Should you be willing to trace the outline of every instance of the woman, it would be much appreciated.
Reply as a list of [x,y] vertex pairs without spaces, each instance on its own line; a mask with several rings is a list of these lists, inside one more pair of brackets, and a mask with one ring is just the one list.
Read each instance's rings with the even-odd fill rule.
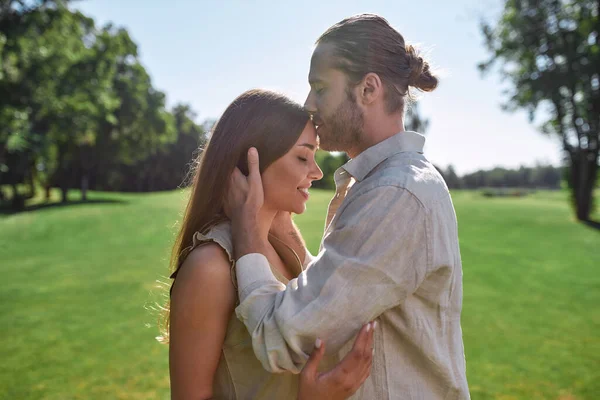
[[[370,368],[372,334],[369,323],[356,338],[356,354],[369,355],[353,366],[359,379],[350,389],[337,387],[316,373],[315,365],[323,355],[323,346],[313,353],[301,377],[290,373],[269,374],[254,356],[251,338],[242,322],[236,318],[234,310],[238,300],[230,225],[223,211],[223,203],[229,177],[236,166],[247,174],[247,149],[255,146],[261,155],[260,168],[264,186],[265,199],[259,223],[270,242],[267,256],[274,274],[284,285],[304,269],[302,259],[291,249],[269,232],[274,218],[289,218],[290,213],[303,213],[312,181],[320,179],[323,175],[314,158],[318,143],[315,128],[301,106],[278,94],[259,90],[252,90],[241,95],[228,107],[216,125],[209,142],[198,163],[190,197],[173,251],[172,264],[173,268],[168,336],[170,347],[171,396],[175,399],[296,399],[300,388],[303,398],[319,399],[322,394],[328,398],[345,398],[360,386]],[[336,360],[328,359],[325,364],[333,365]]]

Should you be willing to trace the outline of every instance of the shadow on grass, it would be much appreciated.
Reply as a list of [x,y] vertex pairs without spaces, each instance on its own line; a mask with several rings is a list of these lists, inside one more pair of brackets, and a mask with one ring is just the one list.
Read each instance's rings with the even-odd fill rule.
[[588,220],[589,221],[584,221],[583,223],[588,226],[595,229],[600,231],[600,222],[596,221]]
[[93,199],[85,201],[80,200],[76,201],[69,201],[65,203],[60,202],[42,203],[35,204],[28,206],[26,206],[20,209],[15,209],[10,206],[10,204],[4,204],[0,205],[0,215],[11,215],[18,214],[26,212],[30,212],[47,209],[59,208],[75,206],[82,205],[105,204],[126,204],[127,202],[122,200],[114,199]]

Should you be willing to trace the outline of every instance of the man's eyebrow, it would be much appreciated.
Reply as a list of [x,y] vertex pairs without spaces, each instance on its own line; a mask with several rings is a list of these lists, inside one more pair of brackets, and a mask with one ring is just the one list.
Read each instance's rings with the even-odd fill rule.
[[316,147],[312,144],[308,143],[304,143],[297,145],[300,146],[306,147],[312,150],[315,150]]
[[310,78],[309,76],[309,84],[311,85],[318,84],[322,84],[324,81],[318,78]]

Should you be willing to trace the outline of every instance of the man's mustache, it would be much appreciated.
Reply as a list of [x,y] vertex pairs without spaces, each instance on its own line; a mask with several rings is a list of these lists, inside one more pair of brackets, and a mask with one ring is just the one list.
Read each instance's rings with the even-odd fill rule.
[[323,124],[323,122],[319,115],[314,113],[312,114],[311,115],[311,119],[313,123],[315,126],[319,126]]

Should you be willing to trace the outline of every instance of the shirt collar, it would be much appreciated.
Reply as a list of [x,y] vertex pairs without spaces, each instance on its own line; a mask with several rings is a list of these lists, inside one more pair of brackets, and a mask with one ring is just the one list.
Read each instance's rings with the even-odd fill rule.
[[365,150],[342,166],[343,170],[344,169],[358,181],[363,179],[378,165],[385,160],[394,155],[403,152],[417,152],[422,154],[424,149],[425,137],[418,133],[411,131],[403,131]]

